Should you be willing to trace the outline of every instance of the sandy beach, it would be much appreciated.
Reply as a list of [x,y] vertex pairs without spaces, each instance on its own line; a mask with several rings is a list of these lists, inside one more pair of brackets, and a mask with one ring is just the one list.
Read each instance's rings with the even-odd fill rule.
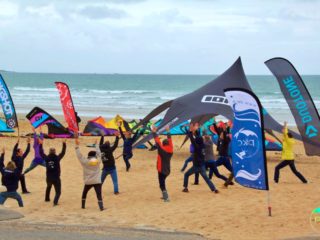
[[[131,172],[126,172],[124,163],[122,159],[117,160],[120,195],[114,195],[111,177],[107,178],[103,186],[103,194],[106,211],[99,212],[94,192],[90,192],[87,201],[87,208],[84,210],[80,208],[83,184],[82,175],[82,169],[75,155],[73,138],[67,141],[67,153],[61,163],[62,173],[62,193],[59,206],[53,207],[52,203],[44,203],[45,179],[45,171],[44,167],[39,167],[26,175],[27,186],[31,194],[23,195],[25,207],[20,209],[14,200],[8,200],[5,205],[6,209],[16,210],[26,217],[17,221],[21,223],[70,225],[124,227],[147,228],[165,230],[175,230],[200,234],[209,239],[281,239],[311,235],[315,234],[310,226],[309,217],[312,210],[320,205],[319,196],[320,171],[319,158],[313,157],[304,157],[302,143],[297,143],[297,151],[296,166],[310,182],[303,185],[291,172],[288,168],[282,170],[279,185],[273,182],[274,167],[279,161],[280,153],[268,153],[268,166],[270,186],[270,193],[273,216],[268,218],[267,209],[267,192],[243,188],[237,184],[226,189],[222,188],[223,181],[214,177],[213,181],[220,191],[220,194],[213,194],[201,178],[199,186],[189,185],[189,193],[182,193],[183,174],[179,171],[188,154],[187,146],[181,149],[177,150],[183,139],[182,137],[174,137],[175,152],[172,161],[172,171],[167,180],[167,186],[171,199],[171,203],[165,203],[160,200],[161,195],[158,185],[156,166],[156,152],[135,149]],[[10,158],[12,149],[17,139],[14,137],[0,138],[1,146],[5,146],[6,152],[6,162]],[[97,138],[89,137],[81,137],[81,151],[85,154],[90,150],[85,145],[93,142]],[[45,149],[55,146],[59,152],[61,148],[61,139],[45,140]],[[29,132],[29,124],[24,120],[20,125],[22,135]],[[33,156],[32,150],[25,162],[25,167],[29,165]],[[21,138],[21,148],[26,148],[26,139]],[[115,155],[119,155],[122,149],[118,148]],[[220,172],[227,174],[226,170],[221,167]],[[190,183],[194,182],[192,176]]]

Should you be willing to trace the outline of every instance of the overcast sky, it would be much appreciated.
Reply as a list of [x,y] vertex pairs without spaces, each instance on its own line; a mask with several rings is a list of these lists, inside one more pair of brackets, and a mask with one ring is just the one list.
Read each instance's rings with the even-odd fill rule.
[[270,74],[263,62],[272,57],[281,56],[290,60],[302,74],[320,74],[320,1],[312,0],[271,0],[267,1],[257,0],[106,0],[58,0],[54,1],[36,0],[0,0],[0,69],[24,72],[63,72],[96,73],[137,73],[188,74],[220,74],[232,64],[238,56],[242,57],[246,74]]

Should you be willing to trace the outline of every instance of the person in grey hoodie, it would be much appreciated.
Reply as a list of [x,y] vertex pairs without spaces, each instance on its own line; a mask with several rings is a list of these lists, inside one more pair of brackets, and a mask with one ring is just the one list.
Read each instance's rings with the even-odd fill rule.
[[101,154],[100,150],[99,145],[95,144],[96,146],[96,151],[91,151],[88,153],[88,157],[84,157],[81,153],[79,147],[80,143],[77,134],[75,137],[75,149],[77,157],[79,160],[83,168],[84,190],[83,188],[82,199],[82,208],[85,209],[86,200],[87,194],[91,188],[94,188],[95,190],[98,201],[98,204],[101,211],[103,211],[104,210],[102,197],[101,190],[102,186],[101,181],[101,173],[100,169],[101,159]]
[[210,135],[205,134],[203,138],[204,138],[205,152],[205,165],[206,169],[210,168],[209,173],[209,179],[212,179],[213,174],[215,174],[215,176],[227,182],[228,178],[223,175],[220,174],[216,165],[215,160],[213,149],[213,142]]

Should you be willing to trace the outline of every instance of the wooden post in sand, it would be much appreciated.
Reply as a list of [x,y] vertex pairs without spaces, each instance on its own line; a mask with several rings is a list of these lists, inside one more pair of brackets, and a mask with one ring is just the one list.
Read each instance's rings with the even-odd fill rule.
[[268,190],[267,193],[267,197],[268,211],[269,217],[273,216],[272,215],[272,210],[270,198],[270,192],[269,191],[271,190]]

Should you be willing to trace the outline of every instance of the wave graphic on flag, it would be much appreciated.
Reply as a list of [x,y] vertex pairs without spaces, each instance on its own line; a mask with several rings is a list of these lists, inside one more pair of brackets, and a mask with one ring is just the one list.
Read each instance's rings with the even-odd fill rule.
[[256,174],[252,174],[247,171],[243,170],[239,170],[236,175],[235,177],[237,178],[241,178],[240,177],[248,180],[253,181],[257,180],[261,175],[262,173],[261,169],[258,169],[258,173]]

